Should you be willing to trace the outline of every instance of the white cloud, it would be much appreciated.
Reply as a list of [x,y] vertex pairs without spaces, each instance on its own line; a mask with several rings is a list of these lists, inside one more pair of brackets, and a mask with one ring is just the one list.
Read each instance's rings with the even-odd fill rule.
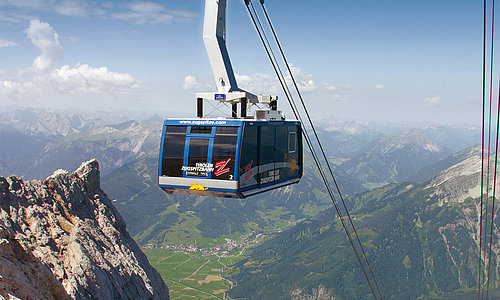
[[124,12],[119,12],[111,14],[112,17],[118,19],[136,24],[155,23],[169,23],[173,21],[174,17],[171,13],[167,12],[164,6],[158,3],[138,1],[138,2],[127,3],[126,8],[129,10]]
[[191,90],[199,87],[199,83],[197,81],[196,76],[192,75],[187,75],[184,79],[183,89],[186,90]]
[[[297,67],[290,63],[290,68],[300,91],[303,92],[329,91],[333,91],[337,89],[336,85],[326,82],[317,82],[312,74],[307,74],[303,73],[301,69]],[[290,88],[293,88],[293,82],[291,76],[288,74],[285,79]]]
[[[47,12],[60,15],[84,18],[91,16],[96,16],[117,19],[137,24],[143,24],[170,23],[174,21],[187,22],[192,22],[199,15],[187,10],[172,10],[168,9],[159,2],[145,1],[118,1],[115,3],[108,1],[62,0],[0,0],[0,22],[9,23],[18,23],[35,18],[41,12]],[[27,10],[34,15],[26,15]],[[9,9],[2,9],[7,6]]]
[[134,24],[144,24],[148,23],[152,24],[161,23],[170,23],[174,21],[192,22],[197,16],[197,14],[186,10],[170,10],[161,4],[159,3],[147,1],[134,1],[136,2],[131,2],[124,5],[125,10],[123,11],[111,13],[111,17],[117,19],[133,23]]
[[34,60],[32,69],[19,70],[16,75],[4,75],[5,80],[0,80],[0,98],[3,102],[14,101],[27,104],[48,99],[50,101],[59,102],[69,99],[78,99],[89,95],[96,96],[102,95],[107,96],[126,95],[143,89],[143,85],[127,73],[114,72],[105,67],[92,67],[86,64],[79,64],[73,68],[66,64],[59,68],[51,69],[55,60],[63,55],[62,47],[57,33],[48,23],[32,20],[25,32],[33,44],[40,50],[41,54]]
[[7,47],[14,47],[18,45],[17,43],[10,41],[6,39],[0,38],[0,48]]
[[83,0],[0,0],[0,8],[7,7],[10,9],[4,9],[0,14],[0,22],[14,23],[18,23],[22,21],[33,19],[35,17],[24,14],[26,11],[30,11],[31,13],[38,14],[38,12],[49,12],[61,15],[77,17],[86,17],[90,14],[100,10],[94,3]]
[[44,7],[46,7],[49,3],[53,3],[53,1],[39,0],[2,0],[0,3],[0,7],[4,7],[6,6],[20,8],[34,9],[38,9]]
[[73,93],[77,92],[90,93],[100,93],[119,92],[130,89],[135,89],[139,87],[139,83],[134,80],[130,74],[126,73],[121,73],[109,71],[108,68],[104,67],[93,68],[86,64],[82,64],[72,68],[67,65],[65,65],[58,69],[53,70],[50,74],[49,80],[53,82],[58,88],[61,91]]
[[[250,92],[257,94],[277,94],[282,92],[282,88],[276,76],[272,76],[267,74],[256,73],[251,75],[244,75],[236,74],[236,79],[239,87]],[[335,91],[338,88],[334,85],[327,82],[317,82],[312,74],[304,74],[301,69],[291,64],[290,67],[298,87],[301,92]],[[285,80],[291,92],[295,90],[291,76],[287,73]]]
[[190,22],[191,22],[198,17],[198,15],[190,11],[184,10],[171,10],[170,12],[174,17],[177,21]]
[[256,73],[252,75],[245,75],[235,74],[236,80],[239,88],[255,94],[276,94],[281,92],[281,87],[276,77],[261,73]]
[[60,95],[76,95],[80,96],[84,95],[111,94],[126,94],[133,91],[142,89],[141,83],[133,79],[131,75],[127,73],[123,73],[113,72],[104,67],[93,68],[86,64],[82,64],[72,68],[71,66],[65,65],[49,72],[37,73],[31,77],[5,80],[0,82],[0,98],[16,97],[18,100],[34,98],[55,94]]
[[424,106],[429,107],[434,106],[440,103],[441,100],[439,96],[434,96],[432,97],[426,97],[424,100]]
[[380,84],[376,84],[374,87],[376,88],[374,89],[384,89],[384,85]]
[[143,1],[135,1],[137,2],[132,2],[127,5],[130,10],[143,14],[149,14],[154,15],[160,13],[166,9],[161,5],[161,4],[153,2]]
[[87,10],[89,6],[89,4],[85,1],[72,0],[68,1],[61,1],[55,5],[53,7],[54,11],[59,14],[69,16],[74,16],[85,17],[88,15]]
[[29,19],[28,16],[22,14],[16,13],[11,13],[6,14],[6,12],[0,11],[0,22],[9,23],[20,23],[27,19]]
[[[310,74],[304,74],[301,69],[297,67],[292,64],[290,64],[290,68],[300,91],[307,92],[314,91],[318,91],[319,87],[313,78],[314,77]],[[292,85],[293,83],[291,76],[288,74],[285,79],[286,79],[287,84]]]
[[35,58],[33,65],[34,68],[40,70],[45,70],[49,68],[53,63],[57,59],[63,56],[62,48],[59,42],[59,36],[55,30],[47,23],[36,20],[31,20],[30,25],[25,31],[26,34],[33,44],[35,46],[41,51],[41,55]]

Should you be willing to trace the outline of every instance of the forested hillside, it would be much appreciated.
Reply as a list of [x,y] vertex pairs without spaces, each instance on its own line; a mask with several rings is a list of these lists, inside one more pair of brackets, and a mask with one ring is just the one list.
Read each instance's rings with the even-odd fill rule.
[[[389,185],[349,198],[355,208],[353,217],[384,298],[388,299],[445,298],[450,299],[458,297],[470,298],[477,293],[478,249],[478,218],[479,184],[480,156],[473,152],[469,157],[445,170],[432,180],[423,184],[406,183]],[[334,211],[330,209],[322,212],[317,218],[304,221],[274,238],[256,247],[250,256],[234,265],[232,279],[238,283],[229,293],[231,297],[236,298],[256,294],[255,298],[267,298],[288,299],[294,294],[309,295],[322,288],[337,299],[369,298],[369,288]],[[498,257],[494,255],[491,262],[491,295],[497,298],[498,278]],[[498,227],[500,223],[497,217],[495,221],[493,253],[499,253],[500,248]]]

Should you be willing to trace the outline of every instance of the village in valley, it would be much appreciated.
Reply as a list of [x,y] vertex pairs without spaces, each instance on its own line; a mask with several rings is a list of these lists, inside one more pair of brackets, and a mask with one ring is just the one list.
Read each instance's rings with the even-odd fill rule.
[[187,254],[192,253],[199,253],[203,256],[207,256],[228,257],[234,254],[234,251],[241,250],[251,247],[261,242],[265,239],[277,233],[281,232],[281,228],[263,233],[250,232],[241,236],[237,239],[225,238],[225,243],[213,246],[208,248],[199,246],[195,243],[172,245],[164,245],[158,246],[148,245],[144,248],[161,248]]

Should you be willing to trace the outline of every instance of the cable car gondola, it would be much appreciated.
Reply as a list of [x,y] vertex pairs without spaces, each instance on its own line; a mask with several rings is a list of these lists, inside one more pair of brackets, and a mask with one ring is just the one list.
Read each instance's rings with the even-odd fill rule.
[[[299,182],[303,168],[301,123],[296,120],[286,120],[280,111],[277,111],[277,97],[269,95],[257,95],[238,89],[225,44],[225,12],[226,0],[206,0],[203,37],[218,89],[217,93],[197,93],[197,118],[187,119],[168,119],[164,122],[158,171],[159,177],[159,187],[168,193],[197,193],[207,196],[212,196],[242,198],[283,186]],[[232,107],[232,118],[203,118],[203,104],[205,100],[229,103]],[[255,116],[247,118],[247,103],[254,105],[266,105],[268,109],[255,111]],[[240,117],[236,116],[239,102],[241,110]]]
[[298,182],[302,175],[302,154],[301,131],[300,123],[296,121],[277,121],[218,119],[167,119],[164,123],[161,150],[161,159],[159,165],[159,185],[166,193],[183,193],[202,192],[206,195],[243,198],[261,192]]

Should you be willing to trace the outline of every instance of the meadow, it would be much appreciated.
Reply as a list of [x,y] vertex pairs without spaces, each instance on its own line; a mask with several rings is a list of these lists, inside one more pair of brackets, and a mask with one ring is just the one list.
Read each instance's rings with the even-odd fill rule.
[[231,287],[233,283],[224,277],[224,272],[228,271],[228,267],[233,264],[244,258],[239,252],[233,256],[224,257],[210,256],[204,256],[199,253],[183,253],[168,249],[143,249],[153,267],[158,271],[169,288],[170,292],[170,299],[174,300],[181,299],[224,299],[225,293]]

